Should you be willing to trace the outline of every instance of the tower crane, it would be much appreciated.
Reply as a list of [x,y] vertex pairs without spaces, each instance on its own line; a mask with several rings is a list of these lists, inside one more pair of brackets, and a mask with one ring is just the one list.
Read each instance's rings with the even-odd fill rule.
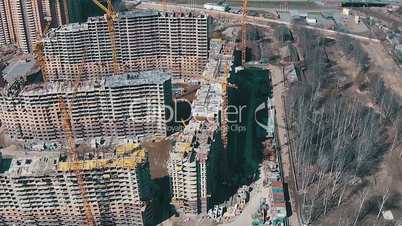
[[[47,82],[48,78],[46,63],[46,60],[44,54],[44,46],[42,41],[41,40],[37,40],[34,47],[34,52],[36,56],[37,63],[38,63],[42,71],[42,74],[44,82]],[[50,21],[46,21],[45,27],[42,33],[42,34],[39,35],[40,39],[44,38],[48,32],[49,29],[51,24],[51,21],[49,20]]]
[[120,68],[119,64],[117,60],[117,50],[116,35],[114,27],[114,20],[115,22],[118,16],[116,12],[114,11],[113,7],[112,0],[107,0],[107,6],[103,5],[100,1],[101,0],[92,0],[92,2],[105,12],[105,17],[107,22],[108,30],[110,37],[112,52],[112,59],[113,73],[115,74],[119,74]]
[[226,150],[228,141],[227,142],[228,130],[228,121],[227,116],[228,98],[228,88],[230,84],[228,81],[229,73],[229,67],[228,63],[225,63],[224,68],[224,83],[222,84],[223,90],[223,99],[221,115],[221,136],[222,142],[224,146],[224,150],[225,148]]
[[[79,155],[75,145],[75,142],[72,129],[71,117],[72,113],[71,106],[66,106],[63,97],[60,96],[58,101],[59,105],[59,109],[61,114],[64,133],[66,138],[67,152],[70,161],[75,162],[79,161]],[[76,177],[79,188],[80,196],[83,200],[83,204],[85,217],[85,222],[87,226],[95,226],[95,222],[90,204],[87,199],[87,196],[83,174],[79,167],[74,167],[73,172]],[[79,86],[81,81],[82,69],[82,63],[80,63],[77,68],[79,72],[78,75],[72,84],[73,91],[73,95],[72,100],[76,99],[75,98],[76,92]],[[86,51],[86,49],[83,50]]]
[[242,10],[241,27],[241,42],[242,60],[243,67],[246,61],[247,39],[247,23],[248,5],[248,0],[243,0]]
[[[60,96],[59,101],[60,112],[62,113],[63,127],[67,142],[67,153],[72,162],[79,161],[78,153],[75,146],[74,138],[73,138],[71,122],[70,118],[71,112],[65,104],[63,98]],[[91,207],[86,197],[87,197],[83,175],[79,167],[74,167],[73,171],[76,177],[79,188],[80,195],[83,201],[83,205],[84,209],[86,225],[90,226],[94,226],[95,224],[92,212]]]

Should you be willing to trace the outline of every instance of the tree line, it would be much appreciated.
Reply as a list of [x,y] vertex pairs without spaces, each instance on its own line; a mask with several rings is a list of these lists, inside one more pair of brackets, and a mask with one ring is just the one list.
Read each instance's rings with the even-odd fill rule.
[[[298,187],[301,199],[301,213],[304,223],[311,224],[328,214],[331,210],[341,206],[348,199],[348,195],[354,195],[350,190],[359,188],[360,196],[359,205],[356,210],[350,210],[346,217],[339,219],[339,225],[360,225],[366,215],[374,212],[378,219],[382,210],[386,207],[393,206],[389,203],[394,199],[388,199],[391,195],[389,189],[381,194],[370,195],[364,183],[364,178],[374,173],[385,152],[398,146],[401,140],[402,124],[398,113],[400,109],[399,98],[385,87],[384,83],[380,78],[366,80],[364,85],[373,101],[373,106],[364,103],[356,97],[345,95],[339,85],[339,71],[333,68],[333,63],[329,60],[326,49],[326,41],[320,35],[302,28],[296,28],[294,32],[305,65],[304,79],[290,88],[285,101],[288,115],[291,145]],[[339,44],[346,55],[351,57],[361,68],[362,73],[367,72],[369,65],[369,58],[359,44],[346,38],[340,38]],[[396,131],[391,144],[387,130],[391,127]]]

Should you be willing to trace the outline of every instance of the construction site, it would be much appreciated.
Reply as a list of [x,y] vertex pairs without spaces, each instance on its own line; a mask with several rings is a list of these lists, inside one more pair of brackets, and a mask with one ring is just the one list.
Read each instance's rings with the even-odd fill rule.
[[[399,200],[390,198],[401,189],[387,180],[394,177],[389,171],[399,167],[384,149],[398,150],[399,122],[393,107],[399,106],[396,96],[400,95],[398,57],[400,28],[394,28],[398,10],[393,8],[388,15],[373,20],[371,10],[358,10],[340,7],[348,3],[311,2],[302,6],[286,2],[275,4],[249,0],[220,2],[192,1],[105,1],[95,0],[84,2],[37,0],[0,0],[0,68],[2,72],[0,102],[0,225],[60,225],[223,226],[258,226],[349,225],[358,226],[396,222],[402,216],[396,211]],[[371,62],[383,61],[382,70],[394,76],[379,76],[380,68]],[[376,180],[388,183],[388,190],[381,192]],[[339,158],[344,155],[342,145],[349,147],[351,158]],[[348,134],[351,128],[350,140],[342,140],[341,132]],[[374,128],[379,128],[385,135],[376,137]],[[332,116],[333,124],[319,121]],[[378,208],[367,206],[374,203],[383,203]],[[367,162],[378,168],[367,170]],[[368,148],[356,151],[355,145]],[[369,192],[383,195],[381,199]],[[345,109],[346,115],[335,106]],[[395,94],[388,93],[388,85]],[[22,24],[12,24],[13,19]],[[378,58],[376,51],[384,54]],[[336,146],[331,140],[340,141]]]
[[[148,203],[151,197],[151,183],[146,152],[139,144],[131,143],[116,146],[106,141],[104,147],[110,148],[114,151],[103,152],[100,148],[87,153],[81,160],[75,161],[68,158],[63,150],[48,152],[34,152],[25,150],[20,152],[30,153],[22,157],[8,156],[0,156],[0,165],[5,166],[4,162],[10,159],[8,169],[1,168],[0,181],[1,186],[0,199],[0,211],[1,215],[0,224],[5,225],[19,225],[23,224],[40,225],[87,225],[87,218],[85,210],[90,206],[91,218],[95,225],[106,225],[110,224],[127,225],[150,225],[146,222],[152,221],[152,213],[149,208]],[[82,195],[81,183],[85,188],[85,197]],[[79,179],[76,172],[80,172]],[[20,153],[12,153],[16,156]],[[79,184],[76,180],[82,180]]]
[[60,112],[60,102],[62,102],[69,108],[73,135],[74,139],[82,139],[98,137],[117,137],[134,136],[138,138],[157,136],[166,136],[166,107],[172,104],[170,75],[160,71],[147,71],[138,73],[134,72],[95,80],[84,80],[75,88],[72,82],[49,82],[45,84],[35,84],[27,85],[16,83],[9,87],[3,87],[0,101],[2,106],[0,116],[3,127],[7,129],[11,137],[25,141],[37,140],[48,141],[61,141],[66,139],[62,126],[63,118]]
[[201,74],[208,57],[208,15],[194,15],[190,13],[160,12],[153,10],[137,11],[121,12],[113,21],[113,35],[109,36],[109,30],[106,19],[102,17],[91,17],[84,23],[74,23],[50,30],[43,42],[43,49],[47,72],[48,81],[67,80],[75,80],[79,75],[81,79],[99,76],[104,76],[128,71],[167,70],[174,76],[188,76]]

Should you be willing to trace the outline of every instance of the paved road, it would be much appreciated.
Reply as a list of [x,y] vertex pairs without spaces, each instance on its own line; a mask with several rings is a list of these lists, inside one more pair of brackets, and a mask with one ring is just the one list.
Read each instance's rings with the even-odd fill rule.
[[[373,38],[368,37],[361,35],[353,34],[342,32],[330,30],[312,26],[306,25],[297,25],[299,27],[303,27],[307,29],[317,31],[327,36],[332,37],[339,35],[349,36],[349,37],[363,41],[374,42],[379,44],[380,40]],[[247,23],[257,26],[265,27],[269,27],[269,23],[273,23],[280,24],[292,27],[297,26],[289,22],[277,19],[270,19],[261,17],[249,16],[247,18]],[[239,14],[230,13],[226,12],[220,12],[212,10],[208,10],[201,8],[196,8],[195,10],[205,13],[217,18],[222,17],[229,19],[235,20],[236,21],[240,21],[242,16]],[[143,9],[147,9],[151,8],[160,9],[162,8],[160,3],[147,2],[142,2],[137,8]],[[168,4],[168,10],[181,11],[185,11],[192,10],[191,8],[186,6],[180,5]]]
[[295,197],[295,188],[292,170],[293,169],[290,163],[290,155],[289,151],[286,127],[285,120],[285,110],[282,99],[282,96],[285,95],[286,89],[284,85],[284,78],[281,67],[272,65],[270,65],[269,68],[271,72],[272,78],[271,76],[273,87],[273,102],[276,114],[276,120],[278,133],[278,142],[280,146],[280,152],[282,161],[284,178],[288,182],[290,195],[290,200],[293,213],[289,218],[289,222],[291,226],[300,226],[300,223],[298,219],[298,208],[293,197]]

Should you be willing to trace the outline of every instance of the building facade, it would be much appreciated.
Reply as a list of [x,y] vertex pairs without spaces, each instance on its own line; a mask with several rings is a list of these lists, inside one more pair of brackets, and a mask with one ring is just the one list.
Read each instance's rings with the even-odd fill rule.
[[[59,154],[46,152],[37,156],[16,158],[11,160],[9,167],[0,173],[0,225],[86,225],[84,207],[84,202],[89,204],[95,225],[129,225],[138,226],[149,225],[152,220],[152,212],[149,206],[149,202],[151,193],[149,167],[145,151],[140,146],[133,144],[117,147],[115,154],[94,159],[75,162],[63,161]],[[77,182],[77,167],[81,172],[85,193],[84,197]],[[0,162],[4,161],[0,156]]]
[[211,170],[216,164],[210,160],[210,154],[211,144],[215,139],[215,132],[217,124],[206,121],[201,121],[191,120],[184,130],[179,136],[170,154],[168,162],[168,170],[170,179],[172,202],[179,210],[187,214],[195,214],[206,213],[210,206],[209,202],[211,187],[214,187],[213,173]]
[[41,140],[46,141],[65,140],[61,104],[62,100],[70,112],[70,118],[74,139],[81,139],[103,137],[120,137],[133,136],[139,139],[151,136],[166,136],[167,126],[167,110],[166,106],[171,104],[172,100],[170,76],[166,72],[156,71],[147,71],[139,73],[130,73],[91,80],[82,81],[77,87],[71,82],[55,82],[38,85],[30,85],[19,88],[16,83],[10,88],[3,89],[0,98],[0,120],[12,138],[28,141]]
[[[172,202],[178,210],[187,214],[195,214],[206,213],[216,202],[222,180],[219,165],[222,164],[219,151],[223,149],[224,142],[228,128],[224,129],[224,124],[227,123],[225,115],[226,114],[224,106],[227,101],[227,93],[224,88],[225,83],[214,82],[206,84],[204,80],[197,91],[191,107],[192,111],[192,118],[181,133],[178,136],[175,144],[170,152],[168,163],[168,169],[170,180]],[[225,67],[232,68],[234,47],[234,43],[227,43],[224,45],[220,40],[211,40],[210,57],[204,72],[204,77],[217,78],[217,81],[224,81],[225,77]]]
[[[155,11],[146,11],[144,12],[125,12],[120,14],[114,24],[116,47],[116,56],[119,67],[119,72],[132,71],[140,71],[157,69],[170,71],[174,76],[201,74],[208,58],[208,17],[204,15],[196,15],[180,13],[162,13]],[[52,81],[69,80],[75,80],[78,76],[82,79],[98,76],[109,75],[113,73],[113,55],[111,41],[107,23],[104,17],[90,17],[85,24],[71,24],[52,30],[44,40],[44,51],[47,63],[46,68],[48,75],[48,80]]]
[[51,15],[50,0],[0,0],[0,19],[1,23],[0,28],[0,45],[14,44],[21,49],[24,53],[32,52],[36,43],[40,40],[45,24],[45,19],[50,20]]

